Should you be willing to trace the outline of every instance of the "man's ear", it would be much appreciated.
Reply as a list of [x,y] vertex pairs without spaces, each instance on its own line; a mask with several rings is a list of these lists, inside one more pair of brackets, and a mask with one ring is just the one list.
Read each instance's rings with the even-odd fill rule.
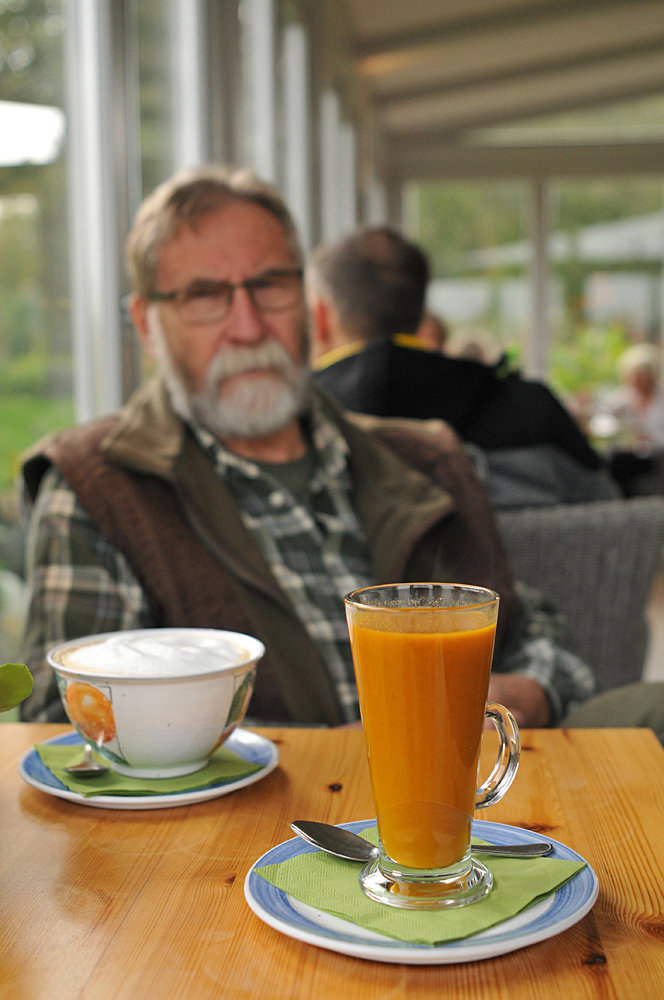
[[334,321],[333,308],[329,302],[320,296],[314,296],[310,302],[310,350],[312,362],[321,356],[336,347],[335,331],[336,325]]
[[132,293],[129,297],[128,306],[132,321],[141,341],[143,348],[148,356],[152,358],[153,354],[152,346],[149,334],[147,316],[147,310],[151,304],[148,300],[141,297],[137,293]]

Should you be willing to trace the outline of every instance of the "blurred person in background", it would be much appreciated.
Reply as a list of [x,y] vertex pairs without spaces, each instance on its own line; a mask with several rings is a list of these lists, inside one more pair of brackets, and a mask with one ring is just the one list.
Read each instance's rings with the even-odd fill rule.
[[423,315],[421,322],[417,329],[415,336],[427,349],[434,351],[445,351],[450,335],[449,327],[441,317],[427,310]]
[[628,435],[631,448],[635,451],[664,451],[664,391],[660,384],[660,370],[658,349],[651,343],[640,343],[632,345],[618,357],[618,370],[623,386],[608,400],[608,408],[621,423],[624,431]]
[[482,327],[471,326],[457,328],[449,338],[445,348],[445,353],[452,357],[464,358],[481,362],[487,365],[495,365],[502,359],[502,351],[490,331]]
[[605,398],[590,421],[590,430],[598,436],[614,443],[610,464],[612,474],[626,496],[656,494],[664,493],[664,391],[660,383],[659,350],[651,343],[643,342],[631,345],[618,358],[617,366],[622,385]]
[[467,444],[478,446],[474,456],[496,507],[504,508],[559,503],[573,503],[613,498],[617,494],[599,455],[594,451],[568,411],[544,383],[523,379],[502,356],[492,365],[476,359],[423,350],[416,337],[422,320],[430,266],[422,250],[389,227],[365,227],[337,242],[318,247],[308,269],[312,330],[311,354],[315,380],[350,411],[382,417],[427,419],[436,418],[446,421]]

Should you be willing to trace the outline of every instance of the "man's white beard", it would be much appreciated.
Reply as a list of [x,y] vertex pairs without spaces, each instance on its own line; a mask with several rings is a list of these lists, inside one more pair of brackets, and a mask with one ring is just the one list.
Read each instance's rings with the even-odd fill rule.
[[[296,364],[279,342],[271,338],[256,348],[226,347],[213,358],[206,373],[204,390],[194,393],[189,391],[171,356],[156,306],[150,306],[147,315],[148,332],[155,361],[167,387],[173,409],[185,420],[196,420],[219,438],[256,438],[281,430],[304,409],[310,372],[305,364]],[[224,387],[224,381],[245,371],[252,371],[252,377],[235,379]],[[257,375],[255,371],[265,369],[265,375]]]

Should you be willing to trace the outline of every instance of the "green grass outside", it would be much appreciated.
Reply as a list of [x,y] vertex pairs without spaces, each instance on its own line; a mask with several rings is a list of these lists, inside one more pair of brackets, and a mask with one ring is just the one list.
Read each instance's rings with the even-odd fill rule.
[[71,398],[50,398],[13,394],[0,396],[0,492],[11,490],[19,473],[19,461],[21,453],[45,435],[70,425],[74,419],[73,402]]

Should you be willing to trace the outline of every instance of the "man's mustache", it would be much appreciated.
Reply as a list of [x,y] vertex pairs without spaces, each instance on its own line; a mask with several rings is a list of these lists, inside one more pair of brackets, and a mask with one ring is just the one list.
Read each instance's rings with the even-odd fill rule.
[[209,364],[206,376],[206,387],[211,388],[218,388],[221,383],[227,379],[251,370],[277,370],[289,381],[294,377],[297,367],[283,346],[275,340],[269,340],[257,347],[227,347],[217,353]]

